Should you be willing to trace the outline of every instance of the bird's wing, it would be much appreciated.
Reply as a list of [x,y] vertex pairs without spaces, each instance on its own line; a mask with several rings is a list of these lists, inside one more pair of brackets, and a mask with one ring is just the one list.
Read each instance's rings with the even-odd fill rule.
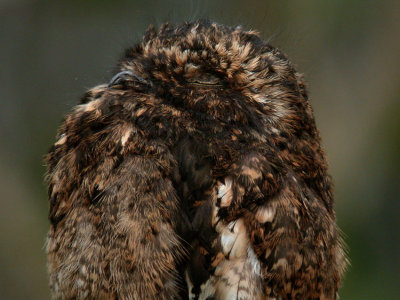
[[[179,202],[171,181],[173,160],[171,155],[164,145],[148,139],[135,125],[133,112],[140,115],[144,110],[131,110],[136,105],[134,100],[124,102],[118,100],[120,95],[104,86],[99,86],[86,95],[85,103],[76,107],[72,113],[67,116],[59,132],[58,140],[47,155],[51,229],[49,233],[47,247],[51,287],[54,298],[70,299],[74,298],[109,299],[119,298],[128,299],[170,299],[178,295],[177,263],[182,256],[183,247],[176,231],[179,209]],[[123,105],[129,105],[129,115]]]
[[221,182],[216,193],[212,223],[218,235],[213,243],[214,253],[210,263],[212,276],[202,285],[200,299],[205,299],[210,295],[215,295],[219,299],[290,299],[298,297],[300,299],[335,299],[339,280],[338,267],[342,262],[337,260],[337,251],[341,251],[339,245],[334,221],[321,201],[301,179],[288,169],[284,173],[280,160],[257,153],[250,153],[243,156],[230,175]]

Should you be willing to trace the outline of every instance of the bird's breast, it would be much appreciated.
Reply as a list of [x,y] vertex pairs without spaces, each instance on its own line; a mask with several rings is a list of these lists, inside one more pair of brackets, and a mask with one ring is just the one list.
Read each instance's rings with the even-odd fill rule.
[[[262,286],[262,280],[260,264],[256,256],[249,240],[249,234],[244,223],[244,219],[240,218],[230,222],[224,222],[219,216],[219,209],[229,205],[232,200],[232,180],[228,177],[222,182],[217,183],[208,203],[203,203],[211,213],[208,224],[203,224],[204,228],[200,228],[199,240],[192,243],[192,253],[191,260],[185,272],[185,279],[187,283],[189,295],[189,299],[262,299],[263,295]],[[202,235],[201,231],[213,231],[212,235]]]

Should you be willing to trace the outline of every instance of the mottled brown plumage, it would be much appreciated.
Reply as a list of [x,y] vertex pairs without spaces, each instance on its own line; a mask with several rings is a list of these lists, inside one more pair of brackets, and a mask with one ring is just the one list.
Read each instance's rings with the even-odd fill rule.
[[233,28],[206,21],[201,21],[178,26],[163,25],[159,30],[149,29],[141,43],[125,52],[110,83],[92,88],[65,119],[58,133],[57,141],[47,156],[51,227],[48,237],[47,249],[51,291],[55,299],[336,299],[346,261],[335,221],[331,182],[302,76],[293,67],[284,54],[259,38],[256,32]]

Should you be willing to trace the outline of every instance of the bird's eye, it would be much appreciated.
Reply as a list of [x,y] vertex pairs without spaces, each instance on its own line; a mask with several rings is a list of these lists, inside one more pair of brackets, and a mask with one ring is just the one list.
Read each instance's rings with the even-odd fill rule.
[[137,85],[150,86],[151,84],[147,81],[133,72],[134,71],[126,70],[118,73],[111,79],[108,85],[110,87],[112,87],[116,85]]
[[209,74],[203,74],[201,75],[195,76],[187,79],[187,82],[194,85],[207,86],[221,86],[223,85],[221,79],[213,75]]

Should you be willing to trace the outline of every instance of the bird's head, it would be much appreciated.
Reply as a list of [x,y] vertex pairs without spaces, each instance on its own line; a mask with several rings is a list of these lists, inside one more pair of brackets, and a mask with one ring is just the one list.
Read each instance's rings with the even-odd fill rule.
[[134,47],[127,49],[119,64],[116,74],[110,82],[109,88],[130,89],[139,92],[151,93],[175,105],[206,112],[210,114],[219,113],[223,115],[222,111],[241,111],[250,109],[262,118],[268,118],[268,122],[280,127],[287,125],[292,128],[299,119],[298,114],[307,109],[305,88],[301,77],[295,70],[284,54],[260,38],[257,32],[244,30],[240,27],[229,27],[209,21],[196,21],[177,26],[163,24],[157,32],[153,26],[149,28],[141,43]]

